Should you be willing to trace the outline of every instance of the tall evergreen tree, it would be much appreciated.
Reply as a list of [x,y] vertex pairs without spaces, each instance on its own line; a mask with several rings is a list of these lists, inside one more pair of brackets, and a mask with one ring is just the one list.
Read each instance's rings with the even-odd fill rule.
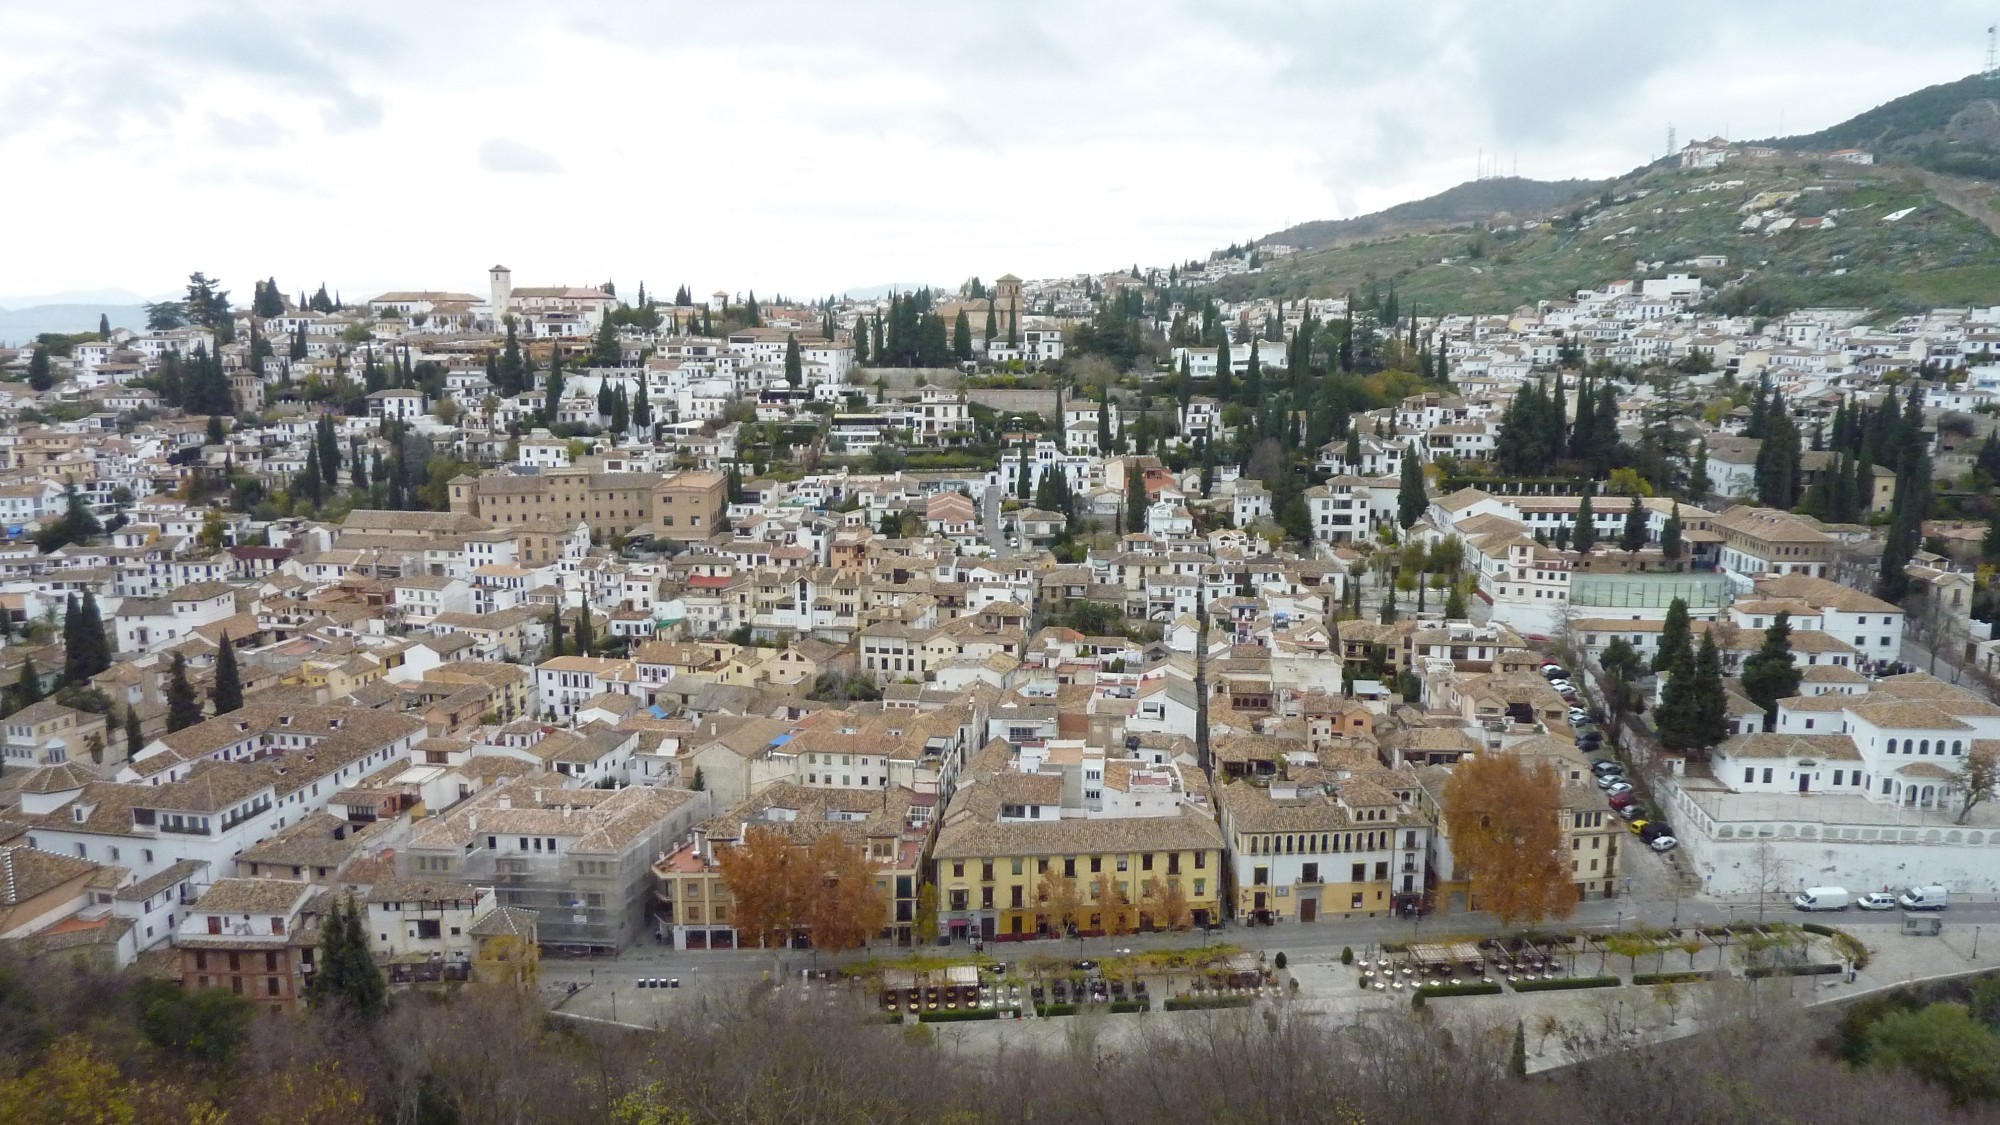
[[648,396],[646,381],[643,377],[638,381],[637,391],[632,403],[632,418],[634,425],[650,433],[652,418],[652,408]]
[[217,653],[212,696],[215,714],[219,716],[238,710],[243,706],[243,692],[239,669],[234,647],[226,630],[221,637]]
[[29,386],[38,392],[50,390],[54,382],[49,351],[46,345],[38,344],[32,350],[27,370]]
[[1708,751],[1726,739],[1729,732],[1726,690],[1723,681],[1722,665],[1713,629],[1704,633],[1694,664],[1693,723],[1693,747],[1705,758]]
[[203,720],[203,706],[188,676],[184,654],[176,652],[173,658],[165,693],[168,710],[167,728],[170,733],[195,725]]
[[1767,432],[1756,459],[1755,472],[1759,502],[1766,506],[1788,511],[1799,502],[1802,454],[1797,428],[1786,411],[1781,407],[1773,410],[1766,424]]
[[308,984],[307,999],[312,1008],[370,1019],[380,1014],[387,1005],[387,986],[381,971],[374,961],[362,922],[360,909],[351,892],[334,900],[321,926],[321,944],[315,970]]
[[784,372],[787,383],[792,387],[797,388],[803,383],[803,372],[801,351],[795,334],[788,334],[784,362]]
[[1659,672],[1668,670],[1684,662],[1691,668],[1693,657],[1691,622],[1688,605],[1684,598],[1676,597],[1670,603],[1665,618],[1658,648],[1650,665],[1652,671]]
[[1741,679],[1745,694],[1766,711],[1764,726],[1767,731],[1774,729],[1779,701],[1797,695],[1802,679],[1802,673],[1795,663],[1790,641],[1791,630],[1788,612],[1780,611],[1766,631],[1761,649],[1745,660],[1742,668]]
[[1586,480],[1584,493],[1579,503],[1575,518],[1575,528],[1571,536],[1571,548],[1582,555],[1589,555],[1597,540],[1597,532],[1592,502],[1592,485]]
[[1023,440],[1020,447],[1017,473],[1016,492],[1019,499],[1026,501],[1030,499],[1032,492],[1032,469],[1031,454],[1035,443],[1031,440]]
[[1620,540],[1620,549],[1628,553],[1637,552],[1645,546],[1648,538],[1646,523],[1647,517],[1639,496],[1632,496]]
[[614,318],[607,313],[602,319],[594,340],[588,364],[595,367],[614,367],[622,364],[622,350],[618,337]]
[[317,464],[328,493],[338,487],[341,458],[339,438],[330,413],[321,413],[316,425],[315,446],[318,456]]
[[582,656],[590,656],[594,645],[594,638],[591,620],[591,614],[587,592],[582,597],[577,623],[574,632],[576,654]]
[[80,604],[81,623],[79,629],[79,640],[88,650],[89,656],[86,662],[79,667],[84,678],[91,678],[109,669],[113,663],[110,641],[104,625],[94,591],[86,589]]
[[124,734],[126,746],[127,759],[136,758],[145,745],[140,717],[135,707],[127,706],[124,721]]
[[564,388],[564,377],[562,371],[562,356],[559,348],[552,350],[546,384],[543,417],[545,424],[553,424],[559,417],[560,404]]
[[1421,518],[1428,506],[1428,499],[1425,476],[1416,444],[1412,442],[1403,453],[1399,480],[1398,503],[1398,524],[1406,532]]
[[1683,526],[1676,502],[1663,526],[1660,542],[1663,557],[1669,561],[1678,561],[1683,553]]
[[66,595],[63,619],[63,637],[65,656],[63,678],[65,682],[74,684],[87,682],[90,674],[86,669],[90,656],[90,643],[81,636],[83,626],[81,605],[75,594]]
[[973,350],[970,323],[966,309],[960,308],[955,317],[952,332],[952,351],[955,359],[960,363],[969,362],[973,359]]

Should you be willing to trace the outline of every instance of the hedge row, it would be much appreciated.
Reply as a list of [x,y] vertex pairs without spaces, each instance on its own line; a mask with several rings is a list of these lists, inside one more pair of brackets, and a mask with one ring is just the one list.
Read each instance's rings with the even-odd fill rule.
[[1774,975],[1791,976],[1810,976],[1840,974],[1844,971],[1844,966],[1837,964],[1812,964],[1814,965],[1775,967],[1757,967],[1746,970],[1745,975],[1747,979],[1763,979]]
[[1512,986],[1516,992],[1531,992],[1610,987],[1619,986],[1622,982],[1620,978],[1615,976],[1597,976],[1593,977],[1565,978],[1559,979],[1515,982]]
[[1078,1005],[1066,1003],[1064,1004],[1049,1004],[1037,1006],[1036,1011],[1039,1016],[1050,1017],[1075,1015]]
[[1815,922],[1800,923],[1800,929],[1804,932],[1830,938],[1837,936],[1837,932],[1834,928]]
[[1171,998],[1166,1001],[1166,1011],[1174,1011],[1237,1008],[1250,1006],[1255,998],[1249,997],[1224,996],[1224,997],[1192,998]]
[[992,1020],[998,1018],[998,1012],[993,1010],[961,1010],[957,1011],[922,1012],[919,1017],[920,1021],[926,1023]]
[[1502,985],[1497,982],[1477,981],[1457,984],[1437,984],[1420,986],[1415,992],[1432,997],[1439,997],[1500,994],[1504,991]]
[[1108,1007],[1112,1013],[1128,1013],[1145,1011],[1148,1007],[1148,1002],[1144,1000],[1124,1000],[1111,1002]]
[[1638,974],[1633,977],[1632,984],[1641,986],[1666,983],[1670,984],[1691,983],[1720,979],[1726,976],[1726,972],[1714,971],[1682,971],[1680,972],[1669,972]]

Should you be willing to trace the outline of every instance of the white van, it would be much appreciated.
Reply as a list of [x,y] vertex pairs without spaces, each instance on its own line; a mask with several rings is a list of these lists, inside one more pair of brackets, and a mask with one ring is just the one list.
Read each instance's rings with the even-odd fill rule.
[[1797,909],[1804,911],[1836,911],[1845,910],[1851,905],[1852,899],[1847,890],[1840,887],[1817,887],[1808,889],[1795,896],[1794,902]]
[[1898,898],[1898,905],[1907,910],[1944,910],[1948,904],[1948,891],[1943,885],[1920,885],[1906,888]]

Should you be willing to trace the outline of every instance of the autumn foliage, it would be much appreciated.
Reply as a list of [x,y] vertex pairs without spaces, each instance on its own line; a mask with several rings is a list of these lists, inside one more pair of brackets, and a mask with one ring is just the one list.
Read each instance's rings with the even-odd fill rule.
[[786,945],[791,935],[809,932],[815,948],[835,950],[858,948],[887,924],[888,902],[875,881],[875,874],[860,848],[836,833],[823,833],[808,846],[800,846],[778,829],[752,828],[740,844],[719,853],[720,875],[731,896],[734,926],[747,945]]
[[1473,900],[1478,908],[1496,914],[1507,924],[1569,917],[1578,901],[1561,824],[1560,780],[1548,762],[1527,763],[1508,754],[1484,754],[1459,761],[1443,792],[1443,809],[1453,855],[1460,874],[1469,875]]

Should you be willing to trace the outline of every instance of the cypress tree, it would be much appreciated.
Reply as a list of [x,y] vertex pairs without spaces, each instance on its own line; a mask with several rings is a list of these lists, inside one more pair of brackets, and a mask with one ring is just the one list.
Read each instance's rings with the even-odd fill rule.
[[1147,494],[1144,482],[1144,474],[1135,465],[1128,463],[1126,470],[1127,489],[1126,520],[1128,532],[1139,532],[1146,529]]
[[1676,502],[1672,509],[1669,517],[1663,526],[1660,543],[1662,554],[1668,561],[1678,561],[1683,551],[1682,523]]
[[89,658],[82,668],[83,676],[88,679],[109,669],[112,663],[111,647],[93,591],[87,589],[80,604],[81,622],[79,629],[80,641],[89,653]]
[[185,656],[177,652],[174,656],[165,693],[168,707],[168,721],[167,728],[170,733],[192,726],[203,720],[203,706],[187,675]]
[[1723,681],[1721,661],[1715,639],[1715,631],[1706,630],[1694,664],[1693,721],[1691,748],[1698,750],[1706,758],[1706,751],[1722,742],[1728,734],[1727,697]]
[[36,668],[33,658],[29,656],[24,658],[16,683],[10,693],[12,704],[10,710],[17,710],[41,701],[44,697],[40,671]]
[[550,641],[550,657],[558,657],[564,655],[563,626],[560,602],[552,610],[549,623]]
[[220,639],[216,661],[213,693],[214,713],[219,716],[238,710],[243,706],[243,695],[239,669],[233,644],[226,631]]
[[587,593],[582,598],[579,615],[575,630],[575,647],[577,655],[589,656],[594,646],[590,610]]
[[1636,552],[1644,547],[1647,540],[1646,515],[1639,496],[1634,495],[1631,500],[1620,542],[1620,548],[1629,553]]
[[386,983],[370,952],[359,908],[351,893],[335,900],[323,922],[320,955],[308,988],[307,999],[316,1010],[330,1010],[368,1018],[378,1015],[387,1004]]
[[799,387],[803,381],[801,352],[795,334],[788,334],[784,362],[784,372],[787,383],[794,388]]
[[1764,723],[1766,731],[1774,728],[1778,701],[1797,694],[1803,676],[1796,665],[1790,643],[1791,630],[1788,612],[1780,611],[1766,631],[1761,649],[1746,659],[1742,667],[1741,680],[1745,693],[1766,712]]
[[1656,672],[1668,670],[1681,661],[1692,663],[1691,625],[1688,605],[1683,598],[1675,597],[1670,603],[1665,618],[1658,648],[1651,663],[1651,669]]
[[63,619],[63,637],[65,656],[63,680],[67,683],[81,683],[87,681],[89,674],[85,667],[89,659],[88,642],[81,637],[82,613],[80,604],[75,594],[71,593],[66,598]]
[[970,362],[973,358],[971,330],[967,312],[962,308],[957,312],[952,331],[952,349],[954,357],[960,362]]
[[1218,346],[1216,368],[1212,390],[1220,405],[1232,401],[1233,379],[1233,362],[1226,336]]
[[124,731],[128,759],[137,756],[144,745],[144,740],[141,721],[136,708],[128,706],[125,714]]
[[649,429],[652,421],[652,410],[645,381],[642,377],[639,382],[637,392],[632,403],[632,417],[634,424],[643,429]]
[[1031,454],[1034,444],[1031,440],[1024,440],[1021,445],[1018,466],[1016,488],[1018,498],[1024,501],[1029,500],[1032,494],[1031,469]]
[[1398,523],[1406,532],[1421,518],[1428,505],[1427,489],[1418,451],[1415,443],[1411,443],[1404,452],[1399,482],[1398,505]]
[[1592,491],[1590,483],[1586,482],[1584,494],[1579,504],[1575,519],[1575,528],[1571,536],[1571,548],[1581,554],[1587,556],[1595,544],[1597,535],[1592,504]]
[[53,374],[48,349],[45,345],[37,344],[32,352],[28,366],[28,381],[32,389],[38,392],[50,390],[53,385]]

